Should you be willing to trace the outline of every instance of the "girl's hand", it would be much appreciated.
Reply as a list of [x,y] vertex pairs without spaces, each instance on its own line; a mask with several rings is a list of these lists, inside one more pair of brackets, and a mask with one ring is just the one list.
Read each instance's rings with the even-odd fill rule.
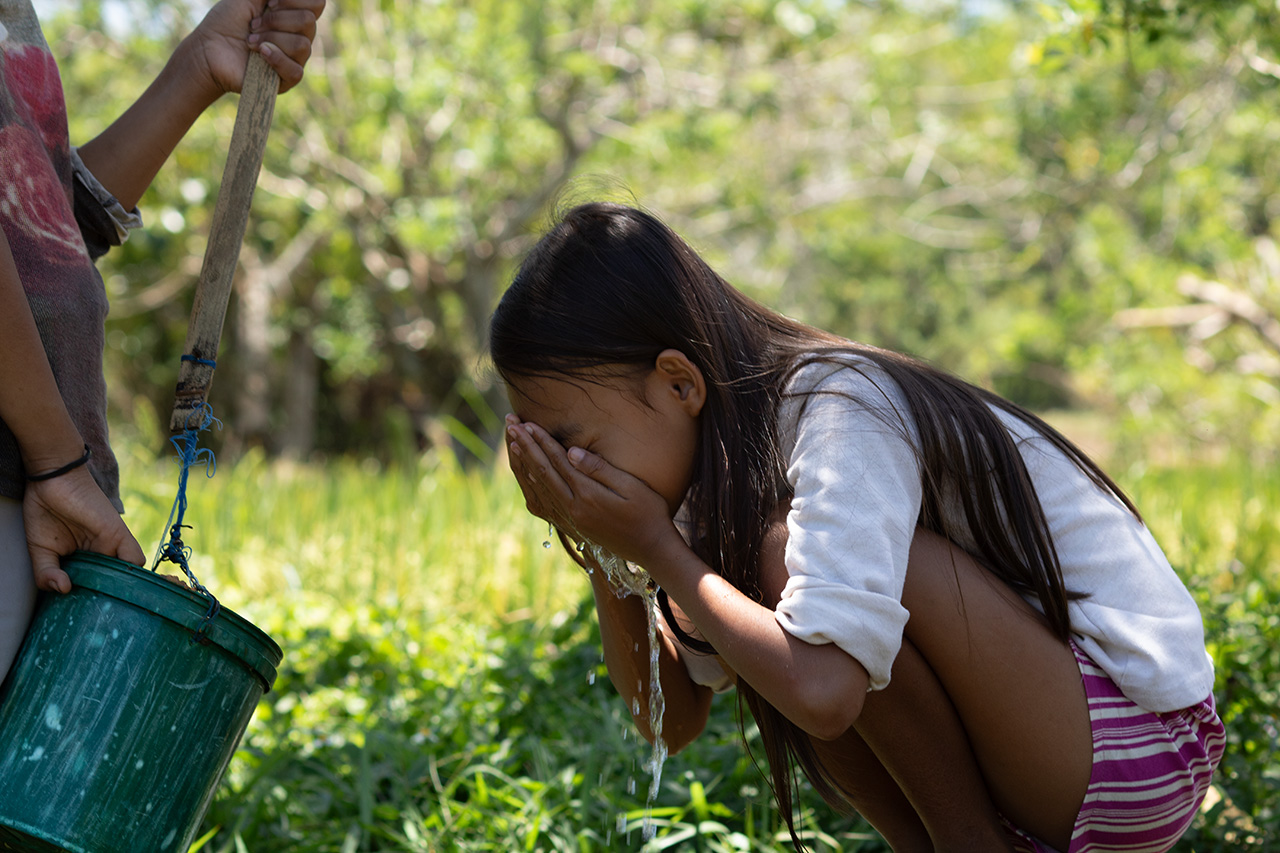
[[301,82],[316,33],[317,21],[325,7],[325,0],[222,0],[209,11],[184,44],[197,68],[204,70],[215,98],[225,92],[239,92],[243,86],[244,73],[250,50],[260,52],[268,64],[281,77],[280,92],[284,92]]
[[529,511],[559,528],[578,541],[587,540],[624,559],[653,570],[670,548],[686,546],[671,520],[665,499],[636,477],[614,467],[598,456],[576,447],[567,451],[540,426],[508,416],[509,463],[524,494]]
[[115,508],[100,489],[86,468],[80,468],[49,480],[27,483],[23,504],[23,517],[30,557],[37,588],[66,594],[71,588],[70,577],[61,569],[59,557],[83,549],[115,557],[142,566],[146,560],[143,551]]

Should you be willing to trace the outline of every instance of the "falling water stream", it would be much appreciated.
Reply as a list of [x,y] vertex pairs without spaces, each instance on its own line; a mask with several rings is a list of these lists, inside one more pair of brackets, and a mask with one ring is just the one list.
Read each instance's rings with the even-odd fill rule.
[[[610,586],[618,597],[634,594],[642,597],[647,620],[650,667],[650,679],[648,708],[650,729],[653,736],[652,752],[647,767],[651,776],[642,835],[646,841],[653,836],[654,829],[649,812],[658,793],[663,765],[668,755],[668,749],[661,735],[665,703],[659,676],[659,651],[657,615],[656,584],[643,569],[620,558],[592,543],[585,543],[584,550],[605,573]],[[638,698],[633,700],[632,714],[638,717],[641,710]]]

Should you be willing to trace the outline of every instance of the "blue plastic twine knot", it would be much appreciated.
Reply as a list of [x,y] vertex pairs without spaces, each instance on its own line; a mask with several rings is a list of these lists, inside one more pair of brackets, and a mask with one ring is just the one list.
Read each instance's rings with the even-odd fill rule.
[[182,542],[181,529],[191,527],[183,523],[187,502],[186,488],[191,467],[204,464],[207,478],[216,474],[216,459],[211,449],[198,447],[198,434],[213,425],[221,428],[221,421],[212,415],[212,408],[206,402],[188,417],[187,428],[170,439],[177,450],[180,467],[178,490],[167,524],[168,540],[162,543],[153,564],[152,571],[157,571],[161,562],[170,561],[180,567],[194,591],[210,601],[209,608],[190,642],[203,644],[208,642],[206,632],[222,607],[216,597],[200,583],[188,565],[192,550]]

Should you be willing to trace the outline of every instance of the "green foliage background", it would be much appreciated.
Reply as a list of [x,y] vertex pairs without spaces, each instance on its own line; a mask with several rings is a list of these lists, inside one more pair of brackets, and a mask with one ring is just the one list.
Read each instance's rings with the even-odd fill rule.
[[[263,700],[204,824],[205,849],[221,853],[289,851],[746,851],[780,853],[791,849],[764,780],[741,745],[732,696],[718,696],[705,734],[665,764],[660,791],[647,809],[649,746],[638,739],[604,671],[588,582],[558,548],[543,548],[547,529],[526,514],[505,464],[463,467],[449,452],[427,454],[412,468],[346,461],[325,466],[267,462],[257,452],[191,486],[193,569],[224,603],[270,633],[287,652],[276,686]],[[1280,713],[1280,527],[1275,513],[1280,487],[1275,477],[1238,459],[1222,466],[1113,466],[1201,607],[1217,672],[1215,693],[1230,739],[1210,797],[1178,851],[1270,850],[1280,837],[1280,770],[1274,759]],[[140,536],[162,534],[172,492],[173,466],[138,444],[126,456],[128,517]],[[810,792],[800,797],[802,823],[817,851],[884,851],[883,841],[855,816],[835,814]],[[646,819],[655,827],[653,841],[642,841]]]
[[[1099,411],[1116,428],[1108,438],[1186,456],[1233,446],[1265,462],[1274,459],[1280,376],[1276,241],[1280,38],[1273,4],[1074,0],[1031,7],[926,2],[861,4],[820,0],[557,0],[536,4],[497,0],[346,0],[329,4],[304,85],[280,99],[220,359],[214,402],[234,453],[253,446],[299,458],[350,453],[402,460],[471,432],[492,443],[503,402],[480,358],[485,323],[509,273],[559,198],[631,197],[664,216],[740,288],[802,319],[872,343],[911,351],[1036,407]],[[165,412],[235,106],[228,97],[195,128],[142,204],[150,226],[103,262],[114,303],[108,359],[116,412],[129,421],[139,406]],[[182,5],[139,0],[123,7],[151,24],[119,37],[100,24],[111,5],[91,0],[49,21],[72,109],[73,139],[90,137],[141,90],[197,13]],[[1271,327],[1220,311],[1186,289],[1186,280],[1212,281],[1251,301]]]
[[[739,287],[792,315],[861,340],[918,354],[1056,417],[1130,488],[1204,610],[1232,744],[1212,801],[1182,849],[1263,849],[1277,838],[1275,750],[1280,638],[1275,435],[1280,434],[1279,110],[1280,30],[1272,2],[1080,0],[1035,4],[789,0],[331,0],[303,86],[280,98],[213,388],[222,474],[193,488],[195,568],[205,582],[279,639],[290,653],[208,818],[207,850],[602,850],[638,847],[644,788],[640,751],[600,667],[585,586],[543,541],[491,451],[505,403],[481,359],[484,323],[513,265],[560,199],[632,197],[665,217]],[[123,451],[129,518],[142,539],[162,525],[173,490],[162,429],[236,104],[225,98],[193,130],[141,205],[149,226],[102,262],[113,306],[106,355],[115,435]],[[89,138],[141,91],[200,13],[199,5],[89,0],[44,15],[71,107],[73,141]],[[670,764],[655,808],[656,850],[776,850],[777,820],[723,702],[707,735]],[[804,818],[820,849],[882,849],[864,825],[811,804]],[[141,26],[112,26],[121,9]]]

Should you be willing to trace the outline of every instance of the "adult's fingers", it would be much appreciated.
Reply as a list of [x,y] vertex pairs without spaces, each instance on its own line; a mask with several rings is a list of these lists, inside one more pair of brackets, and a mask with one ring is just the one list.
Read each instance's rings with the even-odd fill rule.
[[295,60],[278,46],[270,41],[256,41],[255,46],[266,62],[273,70],[280,79],[279,93],[283,93],[294,87],[301,82],[304,72],[303,65]]
[[285,92],[297,85],[303,78],[305,66],[310,58],[317,29],[317,19],[324,9],[324,0],[281,0],[281,2],[270,4],[266,10],[252,21],[248,44],[259,52],[281,80],[279,91]]
[[65,594],[71,590],[71,582],[69,576],[61,567],[59,557],[53,551],[43,548],[29,548],[34,580],[38,589]]
[[310,7],[296,8],[286,8],[282,5],[266,11],[251,23],[251,30],[256,33],[273,34],[296,34],[311,42],[316,37],[318,13]]
[[126,533],[119,542],[114,551],[114,555],[120,559],[138,566],[144,566],[146,562],[146,557],[136,538],[126,529]]

